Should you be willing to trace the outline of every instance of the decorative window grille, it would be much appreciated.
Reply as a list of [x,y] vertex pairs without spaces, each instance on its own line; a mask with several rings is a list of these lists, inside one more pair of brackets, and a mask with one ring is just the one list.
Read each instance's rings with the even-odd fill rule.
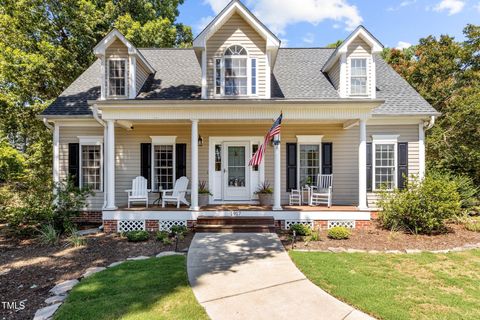
[[187,221],[185,220],[159,220],[159,227],[160,231],[170,231],[173,226],[187,226]]
[[101,147],[100,145],[82,145],[82,179],[81,179],[83,187],[90,187],[94,190],[97,191],[101,190],[101,175],[102,171],[101,168],[102,164]]
[[174,145],[154,145],[154,184],[157,190],[160,186],[164,190],[173,189],[174,177]]
[[367,95],[367,90],[366,86],[367,84],[367,71],[366,66],[367,62],[366,59],[351,59],[351,95]]
[[292,225],[297,224],[301,224],[309,226],[313,229],[314,225],[314,224],[313,220],[285,220],[285,229],[288,230],[289,230]]
[[109,96],[126,96],[126,62],[123,58],[122,60],[109,60]]
[[341,227],[351,228],[351,229],[355,228],[355,221],[353,220],[340,220],[342,221],[334,220],[329,220],[328,223],[327,228],[329,229],[331,228],[340,226]]
[[119,220],[118,223],[118,232],[123,232],[136,231],[145,230],[145,220]]

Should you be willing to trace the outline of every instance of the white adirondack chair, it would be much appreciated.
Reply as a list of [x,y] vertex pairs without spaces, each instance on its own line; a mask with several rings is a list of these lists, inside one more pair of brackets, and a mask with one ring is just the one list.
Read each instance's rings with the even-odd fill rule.
[[147,209],[148,207],[148,192],[150,191],[147,187],[147,179],[141,176],[138,176],[132,180],[132,189],[125,190],[128,194],[128,208],[130,208],[130,204],[134,202],[145,202]]
[[317,186],[311,186],[311,192],[310,205],[316,205],[325,204],[330,208],[332,204],[332,195],[333,175],[329,174],[330,175],[319,174],[317,177]]
[[186,204],[187,206],[191,204],[185,198],[189,181],[188,177],[183,176],[176,180],[175,184],[173,189],[163,190],[162,193],[162,207],[164,208],[166,202],[176,202],[178,208],[180,207],[180,203]]

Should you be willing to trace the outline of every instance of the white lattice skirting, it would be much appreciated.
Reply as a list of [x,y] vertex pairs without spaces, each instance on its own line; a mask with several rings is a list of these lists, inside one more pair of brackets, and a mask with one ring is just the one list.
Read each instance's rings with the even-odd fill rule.
[[120,220],[119,219],[117,228],[118,232],[125,232],[134,231],[145,230],[145,220]]
[[171,227],[176,226],[187,226],[187,221],[185,220],[159,220],[159,227],[160,231],[171,231]]
[[285,220],[285,229],[288,230],[289,230],[292,225],[297,224],[301,224],[309,226],[313,229],[314,225],[314,221],[312,220]]
[[330,229],[334,227],[339,227],[337,226],[344,227],[354,229],[355,227],[355,220],[344,220],[340,221],[336,220],[329,220],[328,223],[327,228]]

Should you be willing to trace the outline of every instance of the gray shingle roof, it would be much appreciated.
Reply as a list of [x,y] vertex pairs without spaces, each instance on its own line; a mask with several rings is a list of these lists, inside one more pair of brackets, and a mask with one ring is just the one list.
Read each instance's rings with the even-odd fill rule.
[[[338,93],[328,78],[321,70],[324,65],[334,50],[323,48],[286,48],[279,50],[277,58],[273,71],[271,84],[272,99],[307,99],[311,100],[334,99],[339,98]],[[167,100],[196,100],[201,98],[201,69],[193,49],[138,49],[157,72],[149,77],[136,99]],[[379,56],[375,56],[376,65],[377,97],[386,101],[374,110],[374,114],[395,115],[436,114],[435,110],[399,75]],[[100,62],[97,60],[56,99],[42,114],[47,115],[87,115],[91,114],[87,101],[98,99],[100,95]]]

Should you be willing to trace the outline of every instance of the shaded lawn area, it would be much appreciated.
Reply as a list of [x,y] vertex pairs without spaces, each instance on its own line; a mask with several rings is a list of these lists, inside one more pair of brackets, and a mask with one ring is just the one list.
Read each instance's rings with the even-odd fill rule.
[[423,253],[419,254],[398,254],[328,253],[291,251],[290,255],[297,266],[311,281],[334,296],[376,317],[383,319],[480,319],[480,250],[470,250],[465,252],[442,254]]
[[169,256],[160,258],[154,258],[138,261],[127,261],[120,265],[93,275],[81,281],[71,292],[68,298],[55,315],[55,319],[94,319],[98,320],[115,319],[203,319],[209,319],[203,307],[199,305],[188,283],[186,267],[186,260],[184,256]]

